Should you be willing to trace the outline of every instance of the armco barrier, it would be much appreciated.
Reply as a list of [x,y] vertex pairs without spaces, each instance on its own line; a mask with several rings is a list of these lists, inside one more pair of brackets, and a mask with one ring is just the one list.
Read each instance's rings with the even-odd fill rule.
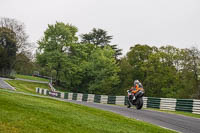
[[95,95],[94,98],[94,102],[99,103],[101,102],[101,95]]
[[[191,112],[196,114],[200,114],[200,100],[190,99],[182,99],[164,98],[145,97],[143,97],[143,108],[155,108],[163,110],[176,111],[180,111]],[[128,99],[128,97],[126,96],[114,96],[100,95],[90,94],[74,93],[70,93],[54,91],[50,91],[46,89],[38,88],[36,88],[36,92],[41,94],[44,95],[54,96],[55,97],[64,99],[80,101],[89,102],[93,102],[105,104],[112,104],[123,105],[127,105]]]
[[[143,108],[147,108],[147,97],[143,97]],[[127,99],[128,99],[128,98],[127,97]]]
[[147,108],[156,108],[160,109],[160,100],[162,99],[158,98],[148,97],[147,102]]
[[200,100],[193,100],[193,108],[192,113],[199,114],[200,114]]
[[88,97],[88,94],[83,94],[82,99],[82,101],[87,101]]
[[116,96],[108,96],[108,100],[107,103],[110,104],[116,104]]
[[106,95],[101,95],[101,103],[106,104],[108,100],[108,96]]
[[193,100],[191,99],[177,99],[176,102],[176,110],[179,111],[192,112],[193,106]]
[[[38,88],[36,88],[36,92],[41,94],[43,95],[47,95],[59,98],[71,100],[82,101],[89,102],[93,102],[105,104],[114,104],[123,105],[127,105],[127,100],[128,100],[127,96],[114,96],[100,95],[90,94],[74,93],[61,92],[55,91],[50,91],[46,89]],[[146,100],[144,100],[144,105],[146,105]]]
[[160,109],[162,110],[166,110],[175,111],[176,105],[176,99],[168,98],[161,98],[160,105]]
[[125,97],[123,96],[116,96],[116,99],[115,104],[120,105],[124,105],[125,101]]
[[48,84],[52,91],[56,91],[56,90],[50,82]]
[[95,95],[93,94],[88,94],[88,97],[87,102],[94,102],[94,99]]

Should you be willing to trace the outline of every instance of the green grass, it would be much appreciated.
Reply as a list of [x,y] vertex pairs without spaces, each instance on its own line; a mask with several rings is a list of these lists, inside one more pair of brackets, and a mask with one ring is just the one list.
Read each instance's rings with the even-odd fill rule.
[[18,78],[31,80],[40,81],[47,81],[48,83],[49,79],[42,78],[34,76],[23,75],[17,74],[16,73],[15,77]]
[[170,111],[157,109],[151,108],[147,108],[147,110],[151,110],[156,111],[168,113],[182,115],[196,118],[200,118],[200,115],[198,114],[194,114],[189,112],[177,111]]
[[37,87],[46,89],[50,89],[51,88],[47,85],[49,84],[41,83],[30,82],[18,80],[6,80],[6,82],[10,84],[12,86],[16,88],[16,91],[18,91],[30,93],[36,94],[36,90],[35,88]]
[[21,94],[11,93],[0,90],[0,133],[132,133],[172,133],[173,131],[162,128],[145,122],[137,121],[133,119],[127,118],[117,114],[88,107],[80,105],[59,101],[51,99],[34,97],[32,96],[28,96]]

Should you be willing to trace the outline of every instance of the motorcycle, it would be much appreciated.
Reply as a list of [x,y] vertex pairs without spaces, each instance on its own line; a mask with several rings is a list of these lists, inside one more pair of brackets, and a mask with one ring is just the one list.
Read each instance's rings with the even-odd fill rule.
[[143,106],[143,101],[144,91],[145,90],[141,89],[135,93],[134,94],[131,90],[127,90],[128,94],[128,102],[129,108],[131,105],[130,104],[137,106],[136,107],[136,109],[140,110]]

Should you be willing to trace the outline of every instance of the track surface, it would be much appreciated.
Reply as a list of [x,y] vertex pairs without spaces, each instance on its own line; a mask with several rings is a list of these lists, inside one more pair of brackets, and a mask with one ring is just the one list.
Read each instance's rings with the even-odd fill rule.
[[11,90],[15,90],[15,88],[14,88],[4,81],[5,79],[8,80],[5,78],[1,78],[0,76],[0,88],[11,89]]
[[71,100],[57,98],[46,96],[32,94],[21,92],[12,91],[4,90],[0,90],[1,91],[6,91],[12,93],[20,93],[25,95],[29,95],[39,97],[49,98],[72,103],[79,104],[83,105],[100,109],[117,113],[130,118],[134,118],[138,120],[145,121],[153,124],[156,125],[178,131],[178,132],[189,133],[200,133],[200,119],[196,118],[189,117],[181,115],[172,114],[161,112],[154,111],[148,110],[138,110],[131,108],[126,108],[125,106],[121,106],[95,103],[82,102]]

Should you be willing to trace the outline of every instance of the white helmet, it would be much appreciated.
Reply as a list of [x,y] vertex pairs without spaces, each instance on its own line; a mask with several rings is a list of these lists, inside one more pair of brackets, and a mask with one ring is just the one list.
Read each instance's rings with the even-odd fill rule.
[[140,83],[139,80],[135,80],[134,83],[134,87],[135,85]]

